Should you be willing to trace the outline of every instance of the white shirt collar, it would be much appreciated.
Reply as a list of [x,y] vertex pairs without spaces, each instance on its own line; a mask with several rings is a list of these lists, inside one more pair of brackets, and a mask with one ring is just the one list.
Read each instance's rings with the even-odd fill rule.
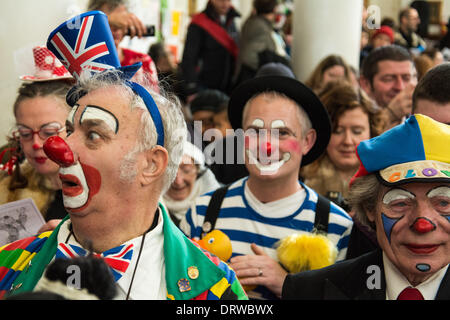
[[448,269],[448,265],[437,272],[427,280],[415,287],[411,285],[404,275],[403,275],[389,259],[383,251],[383,258],[384,268],[386,283],[386,300],[396,300],[398,296],[405,288],[412,287],[416,288],[420,291],[425,300],[434,300],[436,296],[439,289],[440,284]]
[[272,202],[264,203],[258,200],[251,191],[247,183],[245,183],[244,192],[245,197],[249,205],[258,213],[263,216],[267,218],[282,218],[287,217],[291,215],[295,212],[302,206],[304,201],[306,197],[306,192],[304,188],[291,195],[281,199]]

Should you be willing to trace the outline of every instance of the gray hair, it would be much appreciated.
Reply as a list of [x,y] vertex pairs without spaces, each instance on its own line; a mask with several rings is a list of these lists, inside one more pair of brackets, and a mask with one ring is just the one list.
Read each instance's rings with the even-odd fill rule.
[[297,108],[298,112],[296,114],[298,120],[301,127],[302,133],[302,137],[305,137],[308,131],[312,128],[312,124],[310,119],[308,115],[304,109],[295,101],[284,94],[276,91],[267,91],[265,92],[257,93],[250,99],[249,99],[244,107],[243,112],[242,121],[244,122],[248,113],[248,109],[253,100],[262,95],[266,100],[270,101],[274,99],[281,98],[290,100],[293,103],[299,108]]
[[[142,113],[141,120],[140,136],[138,136],[137,143],[133,150],[122,159],[120,179],[129,180],[134,179],[136,175],[135,158],[138,153],[150,150],[156,146],[157,142],[157,134],[155,125],[149,112],[142,98],[134,93],[132,90],[121,77],[121,72],[116,70],[110,70],[93,76],[82,76],[78,84],[78,89],[72,94],[77,95],[84,94],[100,88],[104,88],[110,86],[116,86],[120,88],[118,91],[129,103],[130,110],[141,109],[146,111]],[[170,95],[162,91],[158,93],[150,89],[149,84],[141,83],[149,92],[154,100],[160,112],[164,128],[164,134],[165,138],[164,147],[167,151],[169,156],[169,162],[163,180],[162,193],[165,193],[175,179],[179,165],[183,155],[183,141],[186,140],[186,134],[187,130],[179,99],[175,95]]]
[[369,220],[367,216],[367,212],[374,212],[376,209],[380,195],[382,187],[382,185],[377,178],[374,173],[356,179],[353,183],[350,188],[349,194],[347,199],[352,210],[355,214],[356,218],[364,225],[369,227],[375,231],[375,224]]

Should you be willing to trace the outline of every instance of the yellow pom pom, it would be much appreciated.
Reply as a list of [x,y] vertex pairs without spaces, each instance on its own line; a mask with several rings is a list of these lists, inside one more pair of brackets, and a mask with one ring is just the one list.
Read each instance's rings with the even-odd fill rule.
[[288,269],[289,272],[294,273],[309,270],[319,269],[330,265],[334,263],[336,259],[338,250],[334,244],[324,235],[311,233],[305,234],[295,234],[287,237],[279,241],[277,251],[278,258],[281,264]]

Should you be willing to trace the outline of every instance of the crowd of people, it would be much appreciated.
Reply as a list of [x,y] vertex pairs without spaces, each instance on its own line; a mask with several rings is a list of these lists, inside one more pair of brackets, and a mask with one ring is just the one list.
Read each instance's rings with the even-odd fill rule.
[[[235,19],[240,16],[229,0],[209,0],[205,10],[192,16],[181,61],[177,63],[162,41],[151,46],[147,54],[120,47],[124,35],[143,36],[146,26],[126,8],[125,1],[90,0],[85,14],[75,17],[90,28],[84,41],[70,20],[50,33],[47,46],[34,48],[35,74],[25,76],[12,109],[17,124],[2,151],[1,204],[31,197],[46,222],[34,237],[21,238],[0,248],[0,298],[7,299],[76,298],[55,282],[67,283],[67,276],[57,277],[67,258],[75,259],[87,275],[109,272],[110,276],[83,284],[81,299],[225,300],[330,299],[419,300],[450,299],[450,154],[446,146],[450,144],[450,63],[446,63],[439,46],[433,47],[417,34],[420,18],[413,6],[400,11],[398,27],[386,18],[378,29],[368,30],[363,17],[360,66],[350,66],[341,55],[331,54],[322,60],[304,83],[295,78],[288,52],[292,38],[279,23],[278,0],[253,0],[253,12],[239,30]],[[83,50],[90,33],[107,34],[89,45],[105,46],[107,50],[82,65],[67,56],[63,44]],[[371,284],[369,269],[375,265],[379,278]],[[106,264],[99,263],[91,257],[103,257]],[[223,251],[231,254],[221,260]]]

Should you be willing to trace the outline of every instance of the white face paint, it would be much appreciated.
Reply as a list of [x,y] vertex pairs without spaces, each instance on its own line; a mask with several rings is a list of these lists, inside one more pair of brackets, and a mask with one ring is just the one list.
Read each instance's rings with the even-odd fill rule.
[[89,195],[89,188],[82,168],[79,162],[72,166],[66,168],[60,167],[60,175],[65,176],[65,179],[72,181],[75,180],[78,182],[76,187],[73,187],[80,191],[75,196],[71,196],[63,193],[63,201],[66,208],[72,209],[76,209],[81,207],[87,203]]
[[428,198],[439,197],[445,197],[450,198],[450,187],[442,186],[443,187],[438,187],[431,190],[427,195]]
[[284,152],[283,157],[280,161],[274,162],[269,163],[271,164],[265,165],[259,162],[257,158],[256,159],[250,151],[251,150],[246,150],[246,153],[249,159],[249,163],[254,164],[258,169],[261,173],[263,175],[270,175],[275,173],[288,161],[289,161],[291,156],[290,153],[285,153]]
[[402,189],[392,189],[385,194],[383,198],[383,204],[388,205],[393,201],[400,200],[413,199],[415,198],[414,194]]
[[118,121],[116,117],[108,111],[96,106],[87,106],[83,112],[80,119],[80,123],[83,123],[84,121],[91,120],[99,120],[104,122],[114,133],[118,133]]
[[68,121],[73,125],[74,123],[74,118],[77,111],[79,107],[79,105],[74,105],[74,106],[71,110],[68,115],[67,120]]
[[264,128],[264,121],[261,119],[257,119],[259,118],[255,119],[252,123],[253,126],[257,128],[261,128],[260,129]]
[[286,125],[284,121],[282,120],[274,120],[271,125],[271,128],[274,129],[286,128]]
[[[271,159],[275,158],[276,160],[279,156],[279,152],[278,148],[271,150],[271,156],[264,160],[267,160],[267,163],[261,163],[256,156],[252,153],[251,148],[245,150],[248,157],[250,164],[254,164],[258,169],[262,175],[271,175],[276,173],[291,157],[290,153],[284,153],[281,159],[282,160],[274,161]],[[274,120],[271,124],[271,129],[275,129],[286,128],[286,123],[282,120]],[[252,126],[259,129],[263,129],[265,124],[263,120],[257,118],[252,122]],[[278,139],[278,133],[275,138]],[[278,146],[278,143],[275,144]]]

